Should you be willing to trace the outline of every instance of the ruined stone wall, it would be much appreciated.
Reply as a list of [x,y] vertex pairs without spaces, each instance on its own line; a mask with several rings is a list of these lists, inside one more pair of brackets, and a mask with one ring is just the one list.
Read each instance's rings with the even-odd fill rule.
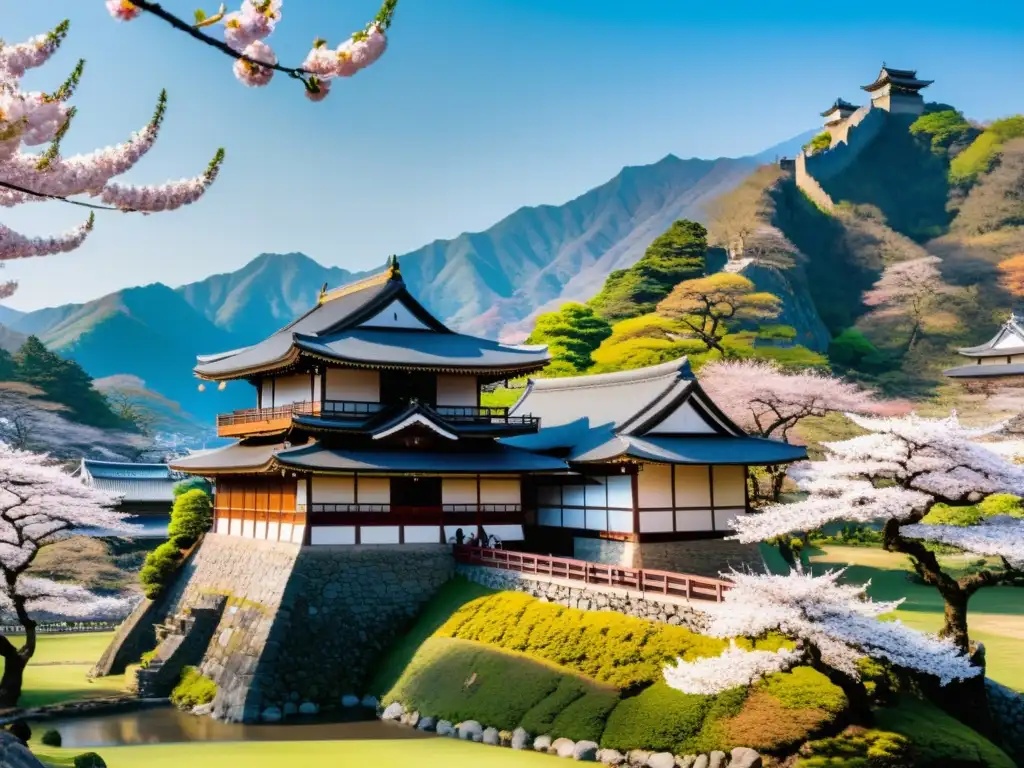
[[459,564],[456,568],[457,574],[471,581],[493,589],[523,592],[544,601],[582,610],[608,610],[642,619],[681,626],[699,633],[706,627],[707,611],[712,604],[703,605],[680,598],[667,597],[660,599],[656,597],[616,588],[593,585],[582,586],[574,582],[568,582],[539,575],[525,574],[485,567]]

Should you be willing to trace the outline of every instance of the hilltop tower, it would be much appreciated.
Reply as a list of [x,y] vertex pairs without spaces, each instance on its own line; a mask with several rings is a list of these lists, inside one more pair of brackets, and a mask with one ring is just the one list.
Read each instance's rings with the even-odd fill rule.
[[872,106],[896,114],[921,115],[924,110],[924,100],[919,92],[934,82],[918,79],[916,70],[902,70],[889,67],[884,64],[874,82],[861,87],[871,95]]
[[820,114],[824,119],[824,127],[828,130],[845,120],[859,108],[855,105],[848,102],[841,98],[837,98],[833,105]]

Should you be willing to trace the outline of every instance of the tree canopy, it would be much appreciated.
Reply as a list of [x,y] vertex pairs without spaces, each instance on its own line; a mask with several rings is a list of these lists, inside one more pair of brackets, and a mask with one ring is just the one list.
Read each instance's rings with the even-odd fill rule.
[[757,292],[751,280],[738,274],[723,272],[706,277],[682,282],[673,289],[672,293],[658,305],[658,312],[668,317],[676,318],[688,329],[691,334],[702,341],[708,350],[714,349],[726,356],[726,351],[721,342],[730,321],[760,321],[776,318],[781,312],[781,300],[771,293]]
[[1024,115],[1017,115],[994,121],[962,152],[951,161],[949,170],[950,182],[954,184],[965,185],[971,184],[982,174],[989,171],[1002,150],[1004,144],[1013,139],[1024,138]]
[[611,321],[638,316],[653,311],[658,301],[667,296],[674,286],[682,281],[703,275],[706,269],[707,231],[701,224],[687,220],[676,220],[669,229],[652,242],[641,259],[629,268],[614,271],[608,276],[602,290],[587,303],[598,314]]
[[998,267],[999,273],[999,285],[1012,296],[1019,298],[1024,296],[1024,252],[1011,257],[999,263]]
[[558,310],[540,315],[533,331],[525,342],[529,344],[547,344],[553,361],[545,371],[546,375],[571,375],[585,370],[592,365],[591,353],[611,334],[611,326],[591,308],[578,303],[567,303]]
[[979,132],[959,111],[951,108],[924,113],[910,125],[910,133],[927,141],[932,151],[940,155],[968,145]]

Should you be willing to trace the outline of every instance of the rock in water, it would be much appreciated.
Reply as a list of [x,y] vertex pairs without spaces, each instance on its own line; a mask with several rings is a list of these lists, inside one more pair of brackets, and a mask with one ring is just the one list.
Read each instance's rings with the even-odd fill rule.
[[569,758],[573,757],[575,748],[575,742],[566,738],[558,738],[552,744],[549,753],[555,754],[559,757],[565,758]]
[[529,733],[520,727],[515,729],[512,736],[511,745],[510,745],[512,749],[521,750],[529,749],[532,745],[532,739]]
[[591,762],[595,761],[598,749],[598,744],[592,741],[583,740],[576,743],[573,754],[573,758],[578,761],[586,761]]
[[731,750],[731,760],[729,764],[729,768],[762,768],[762,758],[755,750],[744,747],[738,747]]
[[392,721],[399,720],[405,712],[403,705],[399,702],[394,702],[387,706],[381,716],[381,719],[387,721]]

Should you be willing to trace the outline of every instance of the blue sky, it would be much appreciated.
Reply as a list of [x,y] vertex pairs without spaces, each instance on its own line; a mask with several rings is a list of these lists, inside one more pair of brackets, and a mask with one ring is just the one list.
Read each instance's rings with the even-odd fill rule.
[[[750,155],[817,125],[818,114],[838,96],[862,104],[860,86],[872,80],[882,60],[935,80],[928,98],[954,104],[979,121],[1024,111],[1024,7],[1019,1],[991,0],[983,5],[912,0],[884,5],[808,1],[688,3],[681,0],[401,0],[383,60],[337,87],[323,104],[307,103],[298,84],[281,77],[263,89],[246,89],[233,78],[230,60],[150,17],[119,25],[108,16],[101,0],[0,0],[3,39],[21,40],[70,17],[73,29],[58,57],[26,79],[30,88],[49,89],[61,81],[79,57],[87,58],[86,76],[74,102],[80,109],[64,152],[85,151],[121,140],[147,121],[161,87],[167,87],[171,105],[159,144],[124,180],[150,183],[199,173],[219,145],[229,153],[222,175],[203,201],[181,211],[147,217],[102,212],[87,245],[70,254],[8,264],[3,277],[23,284],[9,305],[24,310],[91,299],[126,286],[161,281],[173,286],[239,267],[262,251],[302,251],[323,263],[361,270],[435,240],[484,229],[521,206],[565,202],[613,176],[622,166],[652,163],[667,154],[706,157]],[[284,64],[299,64],[314,37],[323,36],[334,46],[377,12],[373,0],[284,0],[284,18],[270,41]],[[3,223],[29,235],[66,230],[83,218],[83,210],[55,202],[3,210]],[[182,0],[165,0],[164,7],[188,17],[195,6]]]

